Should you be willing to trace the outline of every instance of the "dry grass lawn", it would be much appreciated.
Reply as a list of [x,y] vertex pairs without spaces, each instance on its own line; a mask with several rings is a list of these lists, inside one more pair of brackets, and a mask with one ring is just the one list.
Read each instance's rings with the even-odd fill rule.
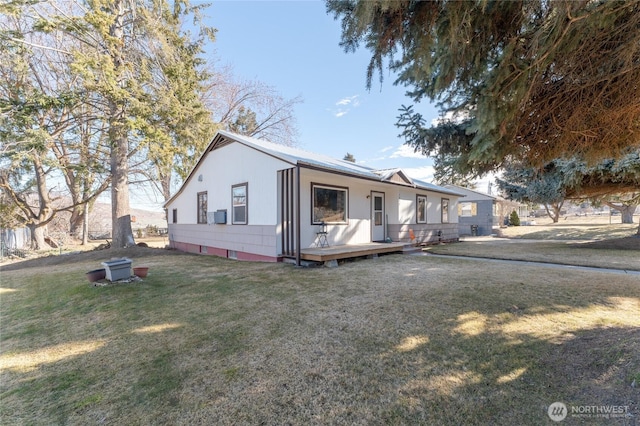
[[500,233],[501,237],[547,240],[574,240],[589,241],[617,239],[627,237],[637,233],[640,216],[635,215],[633,224],[622,224],[620,216],[615,216],[611,217],[612,223],[609,223],[609,216],[567,216],[560,218],[559,222],[554,224],[549,218],[535,218],[536,225],[501,228]]
[[[630,416],[614,420],[590,419],[589,424],[635,424],[640,417],[640,279],[636,277],[523,266],[515,270],[494,266],[478,267],[478,262],[396,255],[349,263],[336,268],[301,269],[281,264],[246,263],[156,249],[131,248],[126,251],[97,252],[32,260],[0,268],[1,293],[0,424],[356,424],[464,424],[529,425],[551,424],[546,407],[558,400],[570,405],[613,405],[626,407]],[[150,275],[140,283],[91,286],[83,274],[108,258],[125,254],[137,265],[150,267]]]
[[604,222],[608,217],[595,216],[590,217],[570,217],[556,224],[546,219],[536,219],[540,224],[533,226],[508,227],[500,229],[500,238],[465,238],[462,243],[436,245],[425,248],[427,252],[438,254],[479,257],[514,260],[555,263],[569,265],[619,269],[640,271],[640,238],[635,235],[638,224],[609,224]]

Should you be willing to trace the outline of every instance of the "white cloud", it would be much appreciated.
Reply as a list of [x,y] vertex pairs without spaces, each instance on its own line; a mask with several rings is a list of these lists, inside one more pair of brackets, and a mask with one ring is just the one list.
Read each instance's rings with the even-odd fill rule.
[[470,114],[466,111],[456,112],[450,112],[450,111],[436,118],[431,121],[431,125],[434,126],[447,122],[460,123],[468,118],[469,118]]
[[344,97],[335,103],[336,109],[331,110],[332,114],[337,118],[341,117],[345,115],[354,108],[357,108],[360,104],[359,95],[354,95],[352,96]]
[[353,95],[355,96],[346,97],[336,102],[336,106],[345,106],[349,105],[358,106],[359,104],[358,95]]
[[387,146],[377,152],[383,153],[388,151],[394,149],[394,146]]
[[419,151],[416,153],[412,147],[404,144],[399,147],[391,154],[390,158],[419,158],[423,159],[428,158]]

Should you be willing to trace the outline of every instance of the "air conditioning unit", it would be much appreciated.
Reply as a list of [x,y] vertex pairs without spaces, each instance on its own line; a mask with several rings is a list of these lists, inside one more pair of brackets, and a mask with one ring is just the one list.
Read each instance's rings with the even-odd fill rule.
[[227,222],[227,210],[218,210],[214,212],[214,224],[226,224]]

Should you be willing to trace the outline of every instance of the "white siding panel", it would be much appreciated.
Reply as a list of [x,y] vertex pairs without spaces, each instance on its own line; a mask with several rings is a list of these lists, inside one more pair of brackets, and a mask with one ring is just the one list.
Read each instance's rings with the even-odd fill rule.
[[279,206],[277,202],[277,171],[292,166],[287,163],[238,143],[231,143],[209,153],[195,172],[184,191],[168,206],[170,212],[174,209],[178,209],[178,224],[197,224],[197,208],[196,201],[198,192],[207,191],[208,195],[208,211],[227,209],[228,226],[232,226],[231,185],[248,182],[248,220],[250,225],[276,225]]
[[247,226],[201,225],[187,224],[189,225],[170,225],[169,231],[171,241],[175,242],[206,246],[273,257],[277,256],[276,249],[276,243],[275,226]]
[[311,206],[312,196],[311,187],[312,183],[348,188],[348,224],[337,224],[327,225],[329,245],[337,245],[367,243],[371,241],[370,216],[370,201],[369,197],[372,186],[366,181],[313,170],[302,169],[301,190],[301,244],[302,248],[312,246],[320,227],[312,224]]
[[309,247],[313,245],[319,226],[312,225],[311,210],[311,183],[348,187],[349,192],[348,209],[348,225],[327,225],[328,238],[330,245],[357,244],[371,242],[371,201],[370,196],[372,191],[385,193],[385,217],[389,226],[403,225],[410,226],[416,224],[416,194],[427,195],[427,219],[430,224],[441,224],[440,202],[442,198],[448,198],[450,206],[449,223],[457,223],[457,197],[424,190],[390,185],[385,183],[346,177],[313,170],[302,169],[301,195],[302,199],[301,210],[301,247]]
[[416,223],[416,193],[403,190],[399,192],[398,201],[399,217],[397,222],[394,223],[398,224],[407,224]]

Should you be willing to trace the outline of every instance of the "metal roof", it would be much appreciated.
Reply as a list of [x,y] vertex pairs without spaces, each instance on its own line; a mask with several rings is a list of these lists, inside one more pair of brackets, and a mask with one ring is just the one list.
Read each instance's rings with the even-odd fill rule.
[[226,138],[231,139],[294,165],[311,166],[321,169],[387,183],[403,184],[390,181],[391,177],[398,173],[410,181],[405,186],[459,196],[465,196],[454,190],[411,178],[400,168],[378,170],[352,162],[338,159],[297,148],[274,143],[259,139],[220,130],[218,134]]
[[[300,149],[226,131],[220,130],[216,134],[176,194],[164,203],[165,207],[178,196],[190,180],[201,163],[208,153],[227,143],[236,142],[259,151],[295,166],[314,168],[329,172],[337,173],[370,180],[442,193],[457,196],[464,196],[464,194],[436,185],[418,180],[412,179],[401,169],[388,169],[378,170],[355,163]],[[389,180],[398,173],[410,181],[405,184]]]

